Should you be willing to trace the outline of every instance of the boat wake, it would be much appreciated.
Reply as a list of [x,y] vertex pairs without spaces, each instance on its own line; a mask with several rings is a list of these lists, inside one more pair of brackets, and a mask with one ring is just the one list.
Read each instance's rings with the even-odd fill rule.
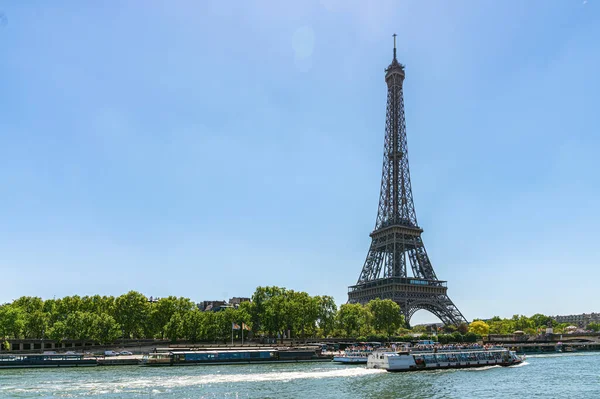
[[463,370],[466,371],[475,372],[480,371],[486,371],[488,370],[503,367],[499,365],[488,365],[490,366],[485,366],[473,368],[468,368]]
[[43,395],[66,391],[71,393],[84,392],[95,394],[111,394],[125,392],[145,392],[149,389],[161,391],[179,388],[208,386],[216,384],[270,382],[287,382],[291,380],[359,377],[387,373],[383,370],[379,370],[353,367],[333,370],[297,372],[279,372],[247,374],[216,374],[176,376],[145,377],[137,378],[123,378],[109,383],[97,381],[71,381],[67,384],[45,384],[34,389],[23,389],[16,386],[6,386],[0,387],[0,393],[35,393],[39,395]]
[[168,388],[182,386],[219,384],[224,383],[259,382],[281,381],[286,382],[299,379],[316,379],[365,376],[374,374],[385,373],[385,370],[378,370],[362,368],[345,368],[336,370],[300,372],[280,372],[249,374],[213,374],[198,376],[190,376],[170,378],[162,378],[162,381],[158,381],[154,378],[134,381],[128,386],[140,386],[140,387],[161,385]]
[[577,353],[569,352],[563,353],[565,352],[561,353],[557,353],[539,354],[529,354],[528,353],[527,358],[554,358],[558,357],[575,356],[598,356],[600,355],[598,352],[586,353]]
[[520,363],[515,365],[509,366],[507,367],[512,368],[517,368],[522,367],[530,364],[526,361],[524,361]]

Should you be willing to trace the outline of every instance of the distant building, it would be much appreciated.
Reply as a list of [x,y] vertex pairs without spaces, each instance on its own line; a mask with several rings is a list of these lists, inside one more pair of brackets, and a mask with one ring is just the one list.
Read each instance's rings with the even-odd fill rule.
[[250,302],[251,300],[250,298],[240,297],[234,297],[229,299],[229,304],[233,306],[235,308],[239,307],[240,304],[244,302]]
[[559,315],[552,317],[557,323],[566,323],[582,328],[586,328],[591,323],[600,323],[600,313],[593,313],[588,314],[585,313],[576,315],[571,315],[559,316]]
[[199,310],[204,311],[216,311],[214,310],[219,309],[223,306],[226,305],[226,301],[203,301],[197,304]]
[[203,301],[197,304],[198,309],[202,311],[213,311],[213,312],[225,310],[230,308],[237,309],[242,302],[249,302],[251,298],[237,297],[229,298],[229,302],[216,300],[214,301]]

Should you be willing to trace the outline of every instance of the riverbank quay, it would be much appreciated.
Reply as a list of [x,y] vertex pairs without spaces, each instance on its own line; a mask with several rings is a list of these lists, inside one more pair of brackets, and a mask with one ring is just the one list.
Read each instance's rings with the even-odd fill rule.
[[[58,343],[44,339],[7,339],[9,350],[0,344],[0,354],[37,354],[45,352],[55,352],[59,353],[70,352],[100,354],[107,350],[111,350],[119,352],[125,350],[138,354],[151,352],[156,348],[187,349],[242,347],[282,347],[310,345],[323,340],[297,340],[291,339],[278,340],[272,339],[264,343],[259,340],[245,340],[244,344],[239,341],[232,342],[203,342],[195,343],[184,341],[173,342],[165,339],[125,339],[106,344],[85,340],[65,340]],[[329,340],[347,344],[357,341],[352,339]]]
[[484,344],[499,345],[515,350],[520,353],[540,353],[559,352],[600,351],[600,335],[597,333],[585,333],[581,334],[552,334],[530,335],[523,334],[501,335],[489,335],[483,338]]
[[583,352],[600,351],[600,343],[586,343],[573,342],[569,343],[527,343],[505,344],[502,346],[515,350],[519,353],[539,353],[562,352]]

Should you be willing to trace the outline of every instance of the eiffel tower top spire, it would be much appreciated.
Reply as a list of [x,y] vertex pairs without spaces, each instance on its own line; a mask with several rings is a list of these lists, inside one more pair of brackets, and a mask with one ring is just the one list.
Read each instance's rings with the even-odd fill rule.
[[391,36],[393,36],[394,43],[393,52],[393,59],[391,63],[385,71],[386,73],[386,81],[388,77],[388,73],[394,72],[401,73],[403,79],[404,75],[404,65],[400,64],[397,59],[396,40],[397,35],[395,33]]

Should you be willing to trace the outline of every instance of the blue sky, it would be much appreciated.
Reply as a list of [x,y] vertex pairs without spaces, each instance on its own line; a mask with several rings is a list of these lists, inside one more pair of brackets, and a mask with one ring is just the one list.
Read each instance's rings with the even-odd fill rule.
[[[53,296],[121,293],[134,289],[153,296],[183,295],[198,301],[251,295],[257,285],[277,285],[314,294],[330,294],[341,304],[346,301],[347,286],[356,283],[366,255],[377,211],[383,146],[386,91],[383,69],[392,61],[392,33],[398,33],[398,59],[406,65],[405,98],[413,193],[423,237],[438,277],[449,281],[449,294],[468,319],[533,313],[560,314],[600,311],[598,292],[600,248],[598,241],[600,179],[597,162],[600,145],[600,4],[596,1],[389,1],[373,2],[330,0],[293,2],[147,1],[98,2],[0,1],[0,41],[0,302],[24,295]],[[423,310],[413,317],[413,323],[436,320]]]

